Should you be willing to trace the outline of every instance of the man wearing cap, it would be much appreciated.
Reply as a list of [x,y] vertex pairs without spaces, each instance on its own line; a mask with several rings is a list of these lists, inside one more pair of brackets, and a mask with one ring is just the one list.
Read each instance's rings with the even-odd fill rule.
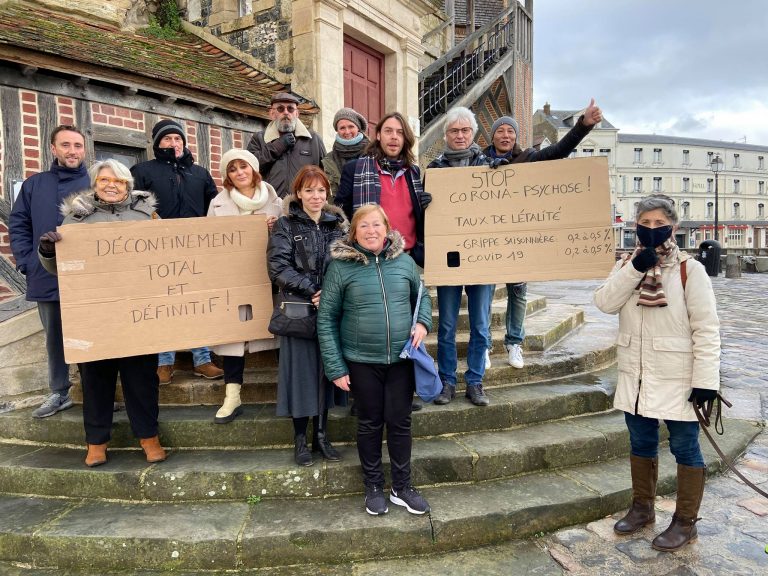
[[332,196],[329,196],[329,202],[332,202],[332,197],[338,193],[342,169],[347,162],[360,158],[370,141],[365,134],[368,126],[367,120],[359,113],[351,108],[342,108],[334,115],[333,124],[336,135],[332,150],[322,159],[322,167],[328,177],[331,187]]
[[[217,195],[218,191],[211,175],[205,168],[195,164],[192,154],[186,147],[186,136],[181,125],[171,119],[164,119],[155,124],[152,130],[154,159],[136,164],[131,168],[135,189],[151,191],[157,199],[157,214],[164,219],[201,217],[206,215],[211,200]],[[209,348],[191,349],[195,374],[210,379],[217,379],[223,377],[223,371],[212,363]],[[175,358],[175,352],[164,352],[159,354],[158,374],[161,384],[168,384],[173,377]]]
[[306,165],[320,166],[322,158],[327,154],[321,136],[306,127],[299,119],[298,98],[290,93],[281,92],[274,95],[271,100],[270,115],[271,121],[264,131],[255,133],[246,149],[255,155],[259,162],[261,176],[273,187],[282,199],[289,194],[292,182],[299,170]]
[[[492,142],[484,151],[490,164],[495,167],[501,164],[542,161],[566,158],[579,143],[603,119],[600,109],[592,98],[590,103],[572,129],[556,143],[541,150],[531,148],[522,150],[517,141],[519,130],[517,120],[508,116],[503,116],[493,123],[491,132]],[[526,310],[526,300],[527,284],[523,283],[507,283],[507,301],[505,347],[508,354],[508,363],[515,368],[524,368],[524,363],[521,347],[525,336],[524,321]]]

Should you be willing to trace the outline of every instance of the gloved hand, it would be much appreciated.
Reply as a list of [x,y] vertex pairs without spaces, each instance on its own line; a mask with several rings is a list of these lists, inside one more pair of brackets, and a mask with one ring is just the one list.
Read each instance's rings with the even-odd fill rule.
[[645,248],[632,259],[632,264],[638,272],[645,272],[654,266],[658,260],[658,256],[653,248]]
[[496,158],[492,159],[489,165],[492,169],[496,169],[500,166],[502,165],[506,165],[510,164],[508,159],[499,157],[500,158]]
[[295,136],[293,132],[284,132],[280,138],[282,142],[289,150],[293,148],[296,142]]
[[717,399],[717,390],[698,388],[692,388],[691,394],[688,399],[689,402],[692,402],[696,405],[701,408],[708,401]]
[[60,241],[62,238],[58,232],[54,231],[50,231],[45,233],[40,237],[39,244],[39,251],[45,256],[51,256],[55,254],[55,242]]

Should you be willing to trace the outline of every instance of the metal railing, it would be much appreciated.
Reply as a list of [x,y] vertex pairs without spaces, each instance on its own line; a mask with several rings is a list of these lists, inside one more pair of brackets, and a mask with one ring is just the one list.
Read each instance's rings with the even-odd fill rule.
[[419,78],[420,123],[422,131],[448,110],[454,100],[467,91],[474,82],[482,77],[511,50],[516,48],[521,57],[530,60],[532,25],[531,17],[516,0],[494,20],[467,37],[452,49],[421,72]]

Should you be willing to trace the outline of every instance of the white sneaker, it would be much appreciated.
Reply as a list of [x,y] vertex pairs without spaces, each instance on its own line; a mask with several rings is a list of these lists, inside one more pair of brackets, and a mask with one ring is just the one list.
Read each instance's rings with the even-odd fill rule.
[[485,369],[486,371],[490,369],[492,364],[491,365],[490,351],[486,348],[485,355]]
[[511,345],[507,345],[506,348],[508,352],[508,362],[512,367],[520,369],[524,367],[524,363],[523,359],[521,346],[518,344]]

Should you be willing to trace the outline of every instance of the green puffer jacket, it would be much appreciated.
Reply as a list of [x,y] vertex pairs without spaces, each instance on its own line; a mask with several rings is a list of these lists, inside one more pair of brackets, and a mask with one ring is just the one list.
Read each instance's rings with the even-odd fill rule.
[[[376,364],[390,364],[401,361],[399,354],[410,337],[413,310],[421,281],[418,269],[412,258],[403,252],[403,238],[397,231],[391,231],[383,252],[378,256],[358,245],[339,240],[332,245],[332,259],[323,282],[317,325],[318,337],[326,375],[331,381],[350,373],[345,361]],[[417,320],[430,331],[432,311],[430,295],[424,290]]]

